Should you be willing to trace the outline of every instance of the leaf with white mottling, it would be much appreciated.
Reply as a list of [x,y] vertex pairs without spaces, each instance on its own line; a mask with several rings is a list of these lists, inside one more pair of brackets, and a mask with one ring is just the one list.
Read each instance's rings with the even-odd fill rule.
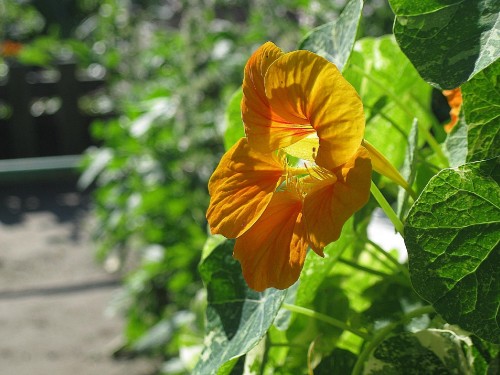
[[332,62],[342,71],[351,53],[355,41],[363,4],[363,0],[351,0],[347,4],[337,20],[327,23],[316,28],[309,33],[301,42],[299,48],[311,51],[323,57]]
[[416,333],[404,332],[386,339],[375,349],[365,365],[363,374],[370,375],[404,374],[408,373],[415,374],[436,375],[447,374],[468,375],[472,373],[466,352],[461,348],[465,345],[461,338],[451,331],[428,329]]
[[221,241],[211,241],[213,249],[204,249],[204,257],[200,263],[199,270],[207,289],[207,335],[205,339],[205,347],[192,374],[206,375],[217,374],[220,367],[230,360],[240,357],[248,352],[264,337],[275,318],[286,295],[286,290],[269,289],[261,293],[250,290],[242,276],[240,264],[232,256],[234,241],[229,240]]
[[449,0],[445,2],[405,0],[389,0],[396,15],[394,27],[394,34],[398,43],[423,78],[428,82],[441,89],[449,89],[456,88],[495,61],[500,55],[500,2],[496,0],[469,0],[465,1]]

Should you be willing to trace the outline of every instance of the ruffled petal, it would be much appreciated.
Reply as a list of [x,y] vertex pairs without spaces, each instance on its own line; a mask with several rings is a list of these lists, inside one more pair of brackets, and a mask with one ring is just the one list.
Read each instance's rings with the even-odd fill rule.
[[241,104],[241,111],[247,137],[250,145],[258,150],[262,152],[270,152],[282,147],[283,144],[290,144],[295,142],[301,138],[286,130],[294,126],[272,110],[265,92],[264,83],[264,77],[270,65],[283,55],[283,51],[271,42],[267,42],[255,51],[248,61],[245,67],[243,83],[242,87],[243,91],[243,96]]
[[249,230],[236,240],[234,251],[234,257],[240,261],[244,277],[250,287],[257,291],[262,291],[267,288],[272,287],[284,289],[292,285],[298,278],[302,269],[308,246],[305,237],[305,231],[301,211],[302,206],[301,199],[298,195],[290,192],[277,192],[260,218]]
[[324,247],[339,238],[344,224],[353,214],[367,203],[370,194],[371,176],[371,164],[368,151],[360,146],[353,158],[340,167],[333,171],[336,177],[318,184],[310,190],[304,200],[303,212],[309,244],[314,251],[321,255]]
[[264,77],[270,65],[278,58],[284,54],[283,51],[272,42],[266,42],[254,52],[247,62],[244,70],[243,89],[244,95],[253,106],[258,110],[258,107],[262,105],[266,106],[268,102],[265,92],[264,83]]
[[280,183],[283,173],[284,161],[279,159],[276,155],[272,154],[265,155],[257,152],[249,147],[246,139],[242,138],[223,156],[218,166],[211,177],[208,187],[209,193],[211,197],[209,207],[207,211],[207,217],[212,233],[221,234],[228,238],[237,238],[256,222],[269,203],[274,192]]
[[290,141],[305,137],[312,133],[317,133],[319,140],[319,148],[315,163],[329,170],[345,163],[354,155],[361,143],[364,131],[365,123],[362,102],[354,88],[346,81],[334,64],[319,56],[308,51],[301,50],[285,54],[277,59],[268,69],[265,78],[265,89],[269,104],[275,114],[292,124],[285,130],[291,135],[281,141],[280,147],[287,147]]

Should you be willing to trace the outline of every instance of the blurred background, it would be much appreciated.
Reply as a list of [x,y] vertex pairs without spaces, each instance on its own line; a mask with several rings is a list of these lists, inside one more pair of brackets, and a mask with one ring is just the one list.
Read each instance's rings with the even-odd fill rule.
[[[347,1],[343,0],[0,0],[0,361],[1,374],[188,374],[204,337],[204,292],[196,269],[207,233],[205,211],[208,204],[207,182],[223,151],[222,137],[225,127],[225,108],[241,84],[244,64],[255,48],[270,39],[286,51],[296,49],[300,40],[313,28],[336,19]],[[377,36],[391,32],[393,15],[385,0],[366,0],[359,36]]]

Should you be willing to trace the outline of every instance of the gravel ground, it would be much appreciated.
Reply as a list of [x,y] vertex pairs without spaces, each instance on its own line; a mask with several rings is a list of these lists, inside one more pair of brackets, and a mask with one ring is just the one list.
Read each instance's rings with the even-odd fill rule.
[[149,375],[155,372],[155,364],[148,360],[140,359],[115,361],[111,354],[120,346],[123,321],[120,316],[112,316],[109,312],[109,302],[119,289],[117,277],[107,274],[93,259],[94,252],[89,231],[91,219],[88,195],[77,192],[73,183],[59,183],[0,187],[0,375]]

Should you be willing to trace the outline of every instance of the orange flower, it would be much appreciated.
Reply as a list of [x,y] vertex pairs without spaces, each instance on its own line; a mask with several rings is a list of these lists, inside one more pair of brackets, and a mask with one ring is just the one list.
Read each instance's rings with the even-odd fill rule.
[[323,247],[339,238],[343,224],[350,216],[368,201],[371,177],[371,163],[367,150],[361,146],[347,163],[329,170],[316,165],[301,168],[288,166],[283,152],[266,154],[257,152],[248,146],[247,138],[243,138],[225,154],[210,180],[209,187],[211,198],[207,216],[212,232],[236,239],[234,255],[241,263],[244,277],[251,288],[260,291],[270,287],[284,289],[293,284],[298,278],[305,259],[307,248],[311,247],[317,254],[323,256]]
[[310,152],[316,163],[325,168],[339,166],[351,158],[358,148],[363,137],[365,123],[362,102],[354,89],[343,77],[335,65],[315,54],[304,50],[285,53],[271,42],[267,42],[254,53],[246,64],[243,83],[243,96],[241,107],[245,131],[250,146],[262,152],[269,152],[292,145],[297,142],[309,138],[315,138],[319,147],[310,148]]
[[309,168],[309,173],[301,177],[290,176],[295,173],[303,174],[301,170],[295,171],[291,167],[288,172],[288,177],[283,187],[271,195],[269,204],[253,226],[236,239],[233,256],[240,261],[244,277],[250,287],[258,291],[271,287],[284,289],[292,285],[299,277],[309,247],[319,255],[323,257],[323,248],[340,237],[342,227],[349,217],[368,202],[371,177],[371,164],[367,151],[361,146],[352,159],[343,165],[329,171],[318,166]]
[[[258,291],[271,287],[282,289],[289,287],[298,279],[309,247],[323,257],[323,248],[339,238],[343,225],[351,215],[365,204],[370,196],[371,164],[369,152],[361,145],[364,123],[361,101],[355,91],[342,77],[333,64],[307,51],[300,51],[284,54],[270,41],[256,51],[247,64],[243,86],[242,115],[247,136],[241,139],[224,155],[209,182],[210,204],[206,214],[212,232],[236,239],[233,256],[240,261],[244,277],[250,287]],[[287,154],[305,159],[303,166],[289,164]]]
[[450,107],[450,122],[445,125],[444,128],[447,133],[449,133],[457,123],[459,118],[459,114],[461,107],[462,103],[462,99],[461,89],[460,87],[450,90],[442,90],[443,95],[447,98],[448,104]]

